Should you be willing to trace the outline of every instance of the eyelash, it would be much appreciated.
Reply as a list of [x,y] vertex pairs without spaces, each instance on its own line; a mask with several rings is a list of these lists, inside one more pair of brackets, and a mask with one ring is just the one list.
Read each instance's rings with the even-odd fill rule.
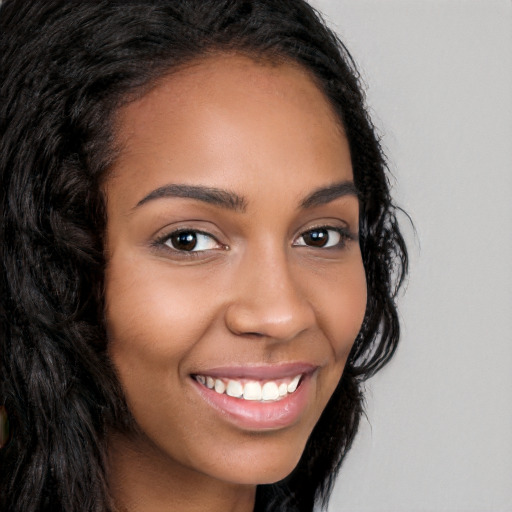
[[[214,249],[194,250],[189,251],[177,249],[171,246],[169,243],[172,237],[176,237],[180,235],[191,234],[195,235],[197,241],[198,235],[206,237],[212,241],[221,249],[226,250],[228,247],[222,244],[211,234],[200,230],[182,228],[164,235],[156,239],[152,244],[155,248],[170,250],[181,257],[198,257],[203,253]],[[195,249],[194,245],[193,249]]]
[[[341,227],[321,225],[309,229],[296,238],[292,245],[296,247],[305,247],[322,249],[327,250],[343,250],[348,242],[357,240],[357,235],[355,235],[345,228]],[[199,257],[206,252],[217,248],[211,248],[200,250],[190,250],[190,251],[178,249],[170,245],[171,238],[187,234],[194,234],[196,243],[192,249],[196,249],[198,235],[208,238],[216,244],[220,249],[227,250],[228,246],[222,245],[212,234],[199,230],[182,228],[157,238],[152,244],[152,246],[159,249],[165,249],[173,252],[181,257],[189,257],[187,258]],[[305,243],[296,243],[296,240],[302,239],[306,236],[319,231],[335,232],[339,237],[339,241],[330,247],[309,245]],[[327,243],[329,243],[329,238],[333,235],[329,235]]]
[[332,231],[339,235],[339,241],[335,245],[327,247],[323,246],[315,246],[303,244],[293,244],[296,246],[316,248],[327,250],[332,250],[341,249],[345,248],[347,242],[356,240],[358,237],[351,233],[348,229],[341,227],[321,225],[309,229],[301,234],[298,238],[302,238],[306,235],[316,232],[322,231],[326,231],[328,232]]

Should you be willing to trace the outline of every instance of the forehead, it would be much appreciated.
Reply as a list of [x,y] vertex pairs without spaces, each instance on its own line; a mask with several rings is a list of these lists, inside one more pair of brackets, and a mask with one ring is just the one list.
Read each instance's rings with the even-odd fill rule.
[[[191,109],[191,115],[208,104],[227,105],[232,108],[247,106],[248,99],[264,103],[274,102],[283,104],[290,108],[301,109],[307,104],[316,112],[318,117],[327,116],[342,130],[338,118],[325,98],[316,85],[311,75],[308,71],[292,61],[283,61],[255,60],[247,56],[236,54],[222,54],[195,60],[176,71],[159,79],[151,90],[141,98],[132,102],[120,110],[117,127],[122,133],[132,117],[137,117],[141,131],[145,129],[144,122],[156,120],[155,106],[162,116],[172,112],[176,113],[183,108]],[[162,102],[166,102],[166,111],[161,110]]]
[[121,150],[110,179],[131,175],[144,188],[155,187],[161,183],[151,183],[154,169],[160,169],[160,181],[164,168],[173,173],[172,180],[184,183],[200,181],[204,185],[238,188],[243,194],[251,184],[271,183],[276,172],[289,179],[292,186],[297,175],[303,171],[302,188],[307,189],[343,179],[352,179],[350,156],[344,132],[331,106],[305,69],[293,63],[273,63],[257,61],[242,55],[220,55],[199,60],[160,80],[150,92],[122,108],[117,118],[116,137]]

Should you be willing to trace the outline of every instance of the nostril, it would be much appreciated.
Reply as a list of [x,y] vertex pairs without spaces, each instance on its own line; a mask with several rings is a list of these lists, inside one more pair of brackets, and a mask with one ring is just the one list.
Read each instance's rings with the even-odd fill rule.
[[250,294],[245,288],[238,289],[226,307],[224,314],[225,325],[234,334],[255,340],[268,339],[283,341],[291,340],[304,331],[312,327],[316,321],[315,313],[309,302],[293,287],[291,282],[285,280],[281,287],[267,286],[256,294],[252,289]]

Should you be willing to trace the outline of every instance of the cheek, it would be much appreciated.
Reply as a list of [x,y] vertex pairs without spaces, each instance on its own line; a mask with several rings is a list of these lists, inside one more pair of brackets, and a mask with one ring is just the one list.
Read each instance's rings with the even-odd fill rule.
[[[194,435],[190,428],[197,419],[183,410],[183,397],[186,392],[186,367],[205,333],[211,327],[215,312],[214,286],[204,287],[205,276],[194,276],[189,272],[170,272],[166,264],[149,265],[135,257],[123,259],[113,257],[106,278],[106,310],[109,344],[109,355],[116,369],[129,408],[139,428],[164,449],[180,460],[190,462],[188,453],[195,453],[183,440]],[[183,421],[176,422],[178,415]]]
[[203,287],[204,280],[192,277],[186,273],[162,271],[166,264],[150,266],[141,262],[119,259],[112,259],[107,275],[106,286],[106,312],[110,355],[118,371],[126,389],[130,388],[128,380],[154,381],[149,377],[161,371],[169,373],[169,364],[173,364],[173,376],[168,378],[178,378],[181,363],[207,330],[214,313],[215,304],[211,289]]
[[338,363],[344,366],[346,360],[361,327],[365,314],[367,298],[367,287],[364,268],[362,261],[359,256],[352,264],[345,267],[325,278],[322,286],[317,287],[315,296],[312,300],[316,305],[316,311],[319,324],[329,341]]
[[316,296],[312,300],[316,300],[316,310],[319,326],[325,337],[332,355],[331,362],[319,376],[320,389],[325,390],[325,394],[318,400],[318,417],[320,416],[341,378],[349,355],[362,324],[365,314],[367,299],[367,284],[362,260],[358,259],[351,265],[334,273],[324,282],[321,290],[318,286]]

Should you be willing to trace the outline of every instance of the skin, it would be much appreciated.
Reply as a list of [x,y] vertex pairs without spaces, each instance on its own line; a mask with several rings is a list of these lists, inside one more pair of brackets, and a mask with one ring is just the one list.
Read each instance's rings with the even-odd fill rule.
[[[111,356],[138,427],[133,434],[112,433],[110,445],[111,490],[120,510],[152,512],[168,510],[249,511],[253,509],[256,484],[279,481],[294,469],[312,430],[338,382],[364,316],[366,301],[366,280],[357,237],[359,208],[355,194],[335,195],[306,208],[302,201],[320,188],[354,180],[347,138],[327,101],[306,72],[296,65],[257,62],[240,55],[220,55],[199,61],[161,80],[150,92],[121,109],[117,121],[117,141],[122,150],[105,184],[108,217],[107,238],[106,311]],[[279,365],[301,361],[313,365],[305,407],[290,425],[265,429],[248,428],[235,424],[204,400],[191,376],[215,367]],[[242,204],[236,210],[190,197],[146,197],[155,190],[171,184],[213,187],[238,195]],[[207,233],[194,253],[174,249],[168,235],[180,228]],[[306,232],[328,225],[328,247],[311,246]],[[351,234],[340,239],[335,228]]]

